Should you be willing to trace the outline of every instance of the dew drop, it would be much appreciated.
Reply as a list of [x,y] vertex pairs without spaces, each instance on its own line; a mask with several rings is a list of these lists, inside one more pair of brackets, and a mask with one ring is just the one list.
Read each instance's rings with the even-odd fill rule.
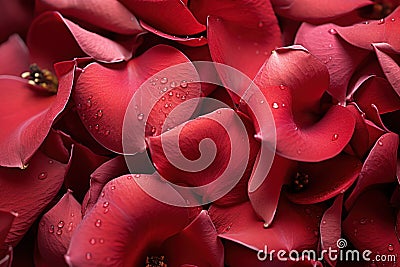
[[187,88],[188,85],[187,82],[188,81],[182,80],[180,84],[180,87],[183,88]]
[[49,230],[49,233],[54,233],[54,225],[50,225],[48,232]]
[[186,100],[186,96],[184,94],[181,98],[181,100]]
[[219,110],[218,109],[217,114],[221,114],[221,111]]
[[365,225],[367,223],[367,219],[365,218],[361,218],[359,222],[361,225]]
[[115,186],[111,186],[111,190],[115,190]]
[[74,223],[70,222],[67,229],[68,232],[71,232],[73,228],[73,224]]
[[369,23],[369,21],[364,21],[363,24],[368,25]]
[[88,99],[86,103],[87,108],[88,107],[91,107],[92,105],[92,103],[90,99]]
[[103,213],[106,214],[109,212],[109,208],[105,208],[107,209],[104,209]]
[[327,223],[326,220],[323,220],[322,223],[323,224],[325,225]]
[[55,162],[53,160],[49,160],[48,162],[49,164],[53,164]]
[[391,18],[391,21],[394,22],[395,22],[395,18]]
[[168,82],[168,78],[164,77],[160,79],[160,83],[162,84],[166,84]]
[[168,108],[169,107],[168,103],[163,106],[166,108]]
[[301,154],[301,149],[298,149],[297,152],[297,154]]
[[262,100],[261,99],[260,104],[264,104],[264,100]]
[[328,47],[331,48],[333,47],[333,44],[329,44]]
[[156,131],[156,127],[152,126],[151,129],[151,133],[153,133],[153,135]]
[[92,254],[89,252],[86,253],[86,258],[87,260],[91,260],[92,258]]
[[389,244],[388,247],[388,251],[392,252],[393,250],[394,252],[394,246],[391,244]]
[[103,207],[105,208],[109,207],[109,201],[108,203],[107,201],[103,203]]
[[286,106],[283,102],[282,105],[282,107],[285,107]]
[[98,131],[100,127],[99,124],[96,124],[94,128],[95,128],[96,131]]
[[135,174],[135,178],[140,178],[141,175],[139,174]]
[[59,227],[57,228],[63,228],[64,226],[64,221],[60,221],[57,226]]
[[332,137],[332,141],[334,141],[338,140],[339,135],[338,134],[334,134]]
[[95,238],[91,238],[89,241],[89,242],[91,245],[95,245],[96,243],[96,242]]
[[140,121],[142,121],[144,119],[144,115],[145,114],[141,113],[137,115],[137,119]]
[[99,219],[98,218],[95,222],[95,226],[98,227],[102,226],[101,225],[101,220]]
[[176,95],[177,98],[181,98],[179,97],[181,96],[179,92],[177,92]]
[[174,88],[175,87],[177,86],[176,82],[174,81],[170,83],[170,87]]
[[47,172],[42,172],[38,175],[38,179],[41,180],[43,180],[47,178],[48,175]]
[[383,146],[383,142],[382,141],[378,141],[378,145],[381,146]]
[[108,131],[105,131],[105,135],[108,136],[110,134],[110,130],[106,130]]
[[378,21],[378,25],[381,25],[385,23],[385,19],[383,18]]
[[259,52],[261,51],[257,50],[255,52],[257,55],[261,53]]
[[[128,178],[126,179],[131,180],[132,178],[132,176],[130,175],[126,177]],[[104,205],[103,204],[103,206],[104,206]]]
[[281,90],[285,90],[286,88],[286,86],[282,84],[280,84],[279,87]]
[[337,33],[338,32],[334,29],[332,28],[327,31],[331,34],[332,34],[332,35]]
[[101,118],[103,115],[103,111],[102,110],[98,110],[97,114],[98,118]]
[[296,132],[298,129],[298,127],[296,125],[294,129]]
[[101,194],[101,197],[104,197],[105,195],[105,193],[103,191]]
[[62,235],[62,229],[58,229],[56,232],[57,235]]
[[264,223],[263,226],[265,229],[269,227],[269,224],[268,223]]
[[260,28],[262,28],[264,24],[263,23],[262,21],[259,21],[258,26]]
[[173,92],[171,91],[167,94],[172,97],[173,96]]
[[274,109],[278,109],[279,107],[278,103],[274,102],[272,105],[272,106]]
[[102,238],[100,238],[99,241],[100,244],[104,244],[104,239]]

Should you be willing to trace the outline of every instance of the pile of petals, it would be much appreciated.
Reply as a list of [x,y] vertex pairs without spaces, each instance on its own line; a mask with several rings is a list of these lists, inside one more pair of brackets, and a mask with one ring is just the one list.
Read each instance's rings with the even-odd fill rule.
[[[400,266],[400,0],[109,0],[17,0],[0,0],[0,267],[124,266],[137,267],[356,266]],[[181,155],[193,163],[212,149],[217,150],[206,168],[190,171],[170,163],[171,158]],[[217,182],[222,172],[228,181],[237,179],[229,191],[216,198],[219,188],[202,186]],[[320,252],[335,249],[343,255],[348,251],[368,251],[368,259],[353,260]],[[143,127],[143,136],[133,132],[127,151],[124,127],[130,123]],[[268,171],[261,178],[255,167],[269,160],[262,156],[265,151],[273,152]],[[254,86],[226,74],[221,66],[228,66],[243,74]],[[179,200],[176,205],[162,201],[143,188],[142,184],[167,199]],[[175,186],[201,188],[194,194],[186,194]],[[265,121],[273,123],[275,135],[265,130]],[[163,150],[175,141],[177,145],[169,155]],[[213,68],[202,68],[195,62],[210,62]],[[302,255],[302,251],[316,251],[316,257]],[[286,253],[284,260],[276,258],[280,249]],[[240,89],[233,91],[229,86],[238,81]],[[132,108],[131,101],[135,96],[140,105]],[[204,99],[214,99],[219,105],[207,104]],[[167,69],[177,66],[187,66],[174,72]],[[254,87],[263,100],[254,99]],[[184,112],[174,112],[175,107],[184,106]],[[265,107],[270,111],[272,121],[268,119]],[[149,112],[142,112],[141,107],[150,108]]]

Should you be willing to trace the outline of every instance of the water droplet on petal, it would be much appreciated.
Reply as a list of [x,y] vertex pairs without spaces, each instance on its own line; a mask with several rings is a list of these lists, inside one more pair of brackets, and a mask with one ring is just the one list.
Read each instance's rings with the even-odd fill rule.
[[361,218],[359,222],[361,225],[362,225],[366,224],[367,220],[366,218]]
[[369,23],[369,21],[364,21],[363,24],[368,25]]
[[286,86],[282,84],[280,84],[279,87],[281,90],[285,90],[286,88]]
[[176,82],[174,81],[170,83],[170,86],[173,88],[177,86]]
[[96,244],[96,240],[93,238],[92,237],[89,241],[90,244],[92,245]]
[[98,218],[95,222],[95,226],[98,227],[102,226],[101,225],[101,220],[99,219]]
[[379,140],[378,143],[379,146],[383,146],[383,142]]
[[104,239],[102,238],[100,238],[99,241],[100,244],[104,244]]
[[103,213],[106,214],[109,212],[109,208],[105,208],[107,209],[104,209]]
[[110,134],[110,130],[106,130],[105,133],[106,137],[107,136]]
[[109,206],[109,202],[105,201],[103,204],[103,207],[106,208]]
[[92,105],[92,103],[90,99],[88,99],[86,103],[87,108],[88,107],[91,107]]
[[135,178],[140,178],[141,175],[139,174],[135,174]]
[[73,230],[73,224],[71,221],[68,226],[67,231],[70,232]]
[[298,127],[296,125],[294,129],[296,132],[298,129]]
[[335,34],[338,32],[334,29],[332,28],[327,31],[331,34]]
[[390,252],[394,251],[394,246],[391,244],[388,245],[388,249]]
[[269,224],[268,223],[264,223],[263,226],[264,228],[268,228],[269,226]]
[[54,233],[54,225],[50,225],[48,232],[49,230],[49,233]]
[[188,85],[187,82],[188,81],[182,80],[180,84],[180,87],[185,88],[187,88]]
[[168,78],[164,77],[160,79],[160,83],[162,84],[166,84],[168,82]]
[[332,137],[332,141],[334,141],[338,140],[339,135],[338,134],[334,134]]
[[297,154],[301,154],[301,149],[298,149],[297,152]]
[[139,113],[137,116],[137,118],[140,122],[141,121],[144,119],[144,114],[143,113]]
[[101,110],[100,109],[97,113],[98,118],[101,118],[103,115],[103,111]]
[[57,228],[63,228],[64,226],[64,221],[60,221],[57,226],[59,227]]
[[331,48],[333,47],[333,44],[329,44],[328,47]]
[[105,195],[105,193],[103,191],[101,194],[101,197],[104,197]]
[[47,178],[48,175],[47,172],[42,172],[38,175],[38,179],[41,180],[43,180]]
[[279,107],[278,103],[274,102],[272,105],[272,106],[274,109],[278,109]]
[[95,130],[97,130],[98,131],[100,127],[99,124],[96,124],[95,126]]
[[115,190],[115,186],[111,186],[111,190]]
[[260,28],[262,28],[264,24],[263,23],[262,21],[259,21],[258,26]]
[[264,104],[264,100],[262,100],[261,99],[260,104]]
[[395,18],[391,18],[391,21],[394,22],[395,22]]
[[378,21],[378,25],[381,25],[385,23],[385,19],[383,18]]
[[326,224],[327,223],[325,219],[324,221],[323,219],[322,224]]
[[186,96],[184,94],[181,98],[181,100],[185,100],[186,98]]
[[62,229],[58,229],[56,232],[57,235],[61,235],[62,233]]
[[87,260],[91,260],[92,258],[92,254],[89,252],[86,253],[86,258]]

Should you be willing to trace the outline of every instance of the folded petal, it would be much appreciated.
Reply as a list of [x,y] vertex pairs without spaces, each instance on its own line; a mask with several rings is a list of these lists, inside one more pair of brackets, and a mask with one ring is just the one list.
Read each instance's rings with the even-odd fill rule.
[[329,72],[330,78],[330,84],[327,90],[333,97],[341,103],[344,103],[347,94],[347,90],[350,79],[362,61],[366,58],[368,51],[355,47],[347,43],[338,36],[335,28],[338,26],[330,23],[316,26],[304,22],[297,33],[295,43],[303,46],[308,49],[308,51],[323,62],[326,66]]
[[64,255],[67,251],[71,237],[76,227],[78,226],[82,219],[80,212],[81,206],[74,198],[71,191],[68,191],[53,208],[43,215],[39,223],[37,239],[37,248],[35,252],[35,264],[38,266],[67,266],[67,265],[64,259]]
[[174,35],[193,35],[205,31],[205,26],[197,21],[189,9],[184,1],[172,0],[158,0],[154,1],[148,0],[118,0],[123,4],[142,21],[160,31]]
[[0,5],[2,7],[0,19],[0,43],[7,40],[10,35],[17,33],[21,35],[25,35],[28,29],[33,17],[33,11],[34,1],[30,0],[15,1],[1,0]]
[[[191,98],[200,96],[200,86],[188,83],[191,79],[196,80],[197,73],[194,67],[181,52],[169,46],[159,45],[148,50],[140,56],[125,63],[105,66],[95,63],[88,65],[78,79],[74,94],[74,99],[77,104],[78,112],[85,126],[95,139],[105,147],[118,153],[134,153],[144,151],[145,147],[144,130],[149,135],[160,134],[165,120],[173,108]],[[170,119],[171,125],[187,120],[192,114],[196,107],[190,107],[184,112],[180,112]],[[129,135],[129,151],[123,151],[122,138],[122,128],[133,133]],[[174,68],[168,68],[182,63],[187,63]],[[125,117],[133,119],[125,119],[127,126],[123,127]],[[144,122],[146,122],[146,128],[144,129]]]
[[224,252],[222,243],[218,236],[215,228],[207,212],[203,210],[188,226],[179,233],[165,241],[162,249],[165,253],[167,259],[170,259],[167,265],[176,266],[185,266],[185,264],[192,266],[207,266],[224,267]]
[[321,23],[326,22],[333,19],[351,12],[356,9],[372,4],[372,2],[367,0],[362,0],[348,1],[344,0],[338,1],[333,2],[328,0],[320,0],[316,1],[312,0],[273,0],[271,1],[275,11],[280,15],[286,17],[296,20],[304,21],[312,23]]
[[397,62],[393,59],[393,55],[384,52],[384,51],[381,44],[373,44],[373,47],[378,58],[379,63],[382,68],[385,75],[388,80],[397,94],[400,96],[400,81],[399,77],[400,73],[400,68]]
[[19,242],[28,229],[49,203],[53,200],[61,186],[66,172],[66,165],[53,160],[47,157],[38,150],[29,162],[29,166],[23,170],[12,168],[0,167],[0,209],[5,210],[11,210],[19,214],[15,219],[4,243],[14,246]]
[[[0,252],[2,252],[4,242],[12,226],[12,224],[14,220],[18,215],[17,213],[8,211],[0,210],[0,219],[1,217],[0,224]],[[0,254],[0,256],[4,256],[2,255]]]
[[[185,201],[177,192],[165,183],[160,181],[157,176],[143,175],[136,179],[129,175],[125,175],[110,181],[104,188],[98,201],[90,212],[84,217],[82,222],[73,234],[66,258],[68,264],[74,266],[138,266],[145,265],[146,256],[153,256],[154,251],[167,239],[181,231],[189,224],[191,215],[188,208],[183,208]],[[181,203],[183,207],[172,206],[159,202],[143,191],[139,185],[137,179],[145,179],[141,181],[149,186],[163,191],[165,195]]]
[[397,169],[397,152],[399,141],[398,135],[393,133],[388,133],[381,136],[375,144],[364,163],[357,183],[351,194],[346,201],[346,208],[350,208],[354,203],[360,194],[369,187],[374,184],[389,183],[395,181]]
[[368,50],[373,50],[372,44],[377,43],[386,43],[389,45],[387,47],[397,52],[400,52],[400,41],[397,34],[399,30],[400,26],[400,20],[398,19],[400,12],[400,7],[399,7],[385,18],[378,20],[370,21],[367,23],[354,24],[354,25],[346,27],[339,27],[336,29],[338,33],[344,40],[352,45]]
[[0,113],[1,113],[0,122],[2,126],[0,130],[0,166],[15,167],[22,167],[27,164],[29,159],[39,147],[48,133],[55,119],[65,107],[70,95],[71,90],[74,77],[75,62],[66,62],[55,65],[55,68],[59,82],[59,86],[57,95],[42,95],[30,88],[25,80],[11,76],[0,76],[0,100],[1,98]]
[[121,3],[116,0],[110,0],[99,2],[93,0],[91,1],[77,1],[65,0],[57,1],[41,0],[36,2],[36,13],[42,13],[46,11],[51,11],[56,10],[66,16],[85,22],[103,29],[122,34],[136,34],[142,31],[140,26],[134,15],[125,8]]
[[226,64],[233,67],[247,75],[250,79],[254,78],[259,69],[275,47],[281,46],[281,36],[278,23],[269,1],[253,0],[227,1],[200,0],[190,2],[190,8],[201,23],[207,23],[207,34],[208,42],[212,58],[216,62]]
[[45,12],[40,15],[33,21],[27,36],[27,43],[31,53],[32,61],[43,67],[50,68],[56,62],[67,60],[71,60],[77,57],[82,57],[88,55],[99,61],[106,62],[116,62],[129,59],[132,55],[133,45],[134,40],[132,38],[126,42],[117,42],[82,28],[73,22],[65,18],[59,12]]
[[359,175],[362,165],[359,159],[353,156],[350,156],[346,154],[341,154],[333,158],[322,162],[314,163],[299,163],[298,169],[298,173],[307,177],[308,181],[303,190],[295,191],[288,190],[287,195],[291,201],[300,204],[309,204],[322,202],[338,195],[344,192],[352,185]]
[[20,76],[23,72],[27,70],[29,65],[29,53],[27,48],[23,40],[16,34],[10,36],[8,40],[0,45],[0,57],[2,60],[0,66],[0,75],[9,75]]
[[[383,193],[383,192],[376,190],[371,190],[366,192],[359,197],[350,211],[347,217],[343,222],[343,231],[357,250],[361,251],[365,250],[369,250],[373,253],[368,257],[372,260],[374,260],[376,255],[400,255],[400,245],[397,235],[396,237],[395,220],[396,220],[393,209],[389,205],[389,201]],[[384,262],[374,262],[379,266],[386,266]],[[388,264],[393,264],[390,262],[386,262]]]

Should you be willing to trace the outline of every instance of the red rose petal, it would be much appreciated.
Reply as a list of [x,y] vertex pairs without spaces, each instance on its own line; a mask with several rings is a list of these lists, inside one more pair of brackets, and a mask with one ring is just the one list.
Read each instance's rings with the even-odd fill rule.
[[176,235],[168,239],[163,245],[163,250],[168,261],[168,265],[175,266],[207,266],[224,267],[224,252],[221,240],[218,238],[216,230],[207,212],[203,210],[186,228]]
[[297,33],[295,43],[303,46],[324,63],[328,69],[330,76],[330,84],[327,90],[329,93],[341,103],[344,103],[346,98],[347,90],[350,79],[360,64],[367,56],[368,52],[350,45],[341,39],[336,33],[335,28],[338,26],[331,23],[317,26],[305,23],[304,22]]
[[397,62],[392,58],[390,54],[385,53],[381,47],[381,44],[373,44],[374,49],[381,67],[382,67],[384,73],[390,83],[398,95],[400,96],[400,81],[399,77],[400,73],[400,68]]
[[[126,126],[128,130],[132,131],[129,150],[124,153],[134,153],[144,151],[145,147],[144,133],[140,132],[147,119],[146,130],[148,134],[159,134],[166,117],[171,112],[172,108],[191,98],[200,96],[200,85],[185,83],[184,88],[178,85],[184,81],[196,80],[197,73],[194,67],[182,53],[170,46],[160,45],[150,49],[140,56],[126,63],[105,66],[95,63],[88,65],[78,79],[74,94],[74,99],[77,104],[79,114],[85,126],[97,141],[105,147],[118,153],[123,153],[122,140],[122,130],[125,116],[132,116],[132,120],[125,122],[134,124]],[[191,107],[185,112],[178,112],[170,121],[172,125],[189,119],[196,107]],[[182,63],[189,63],[175,69],[168,69],[163,72],[164,77],[158,77],[157,82],[146,80],[166,68]],[[144,110],[149,109],[154,105],[149,116]],[[176,87],[169,91],[171,83],[175,83]],[[131,109],[127,111],[128,106],[132,98]],[[133,109],[134,103],[137,103],[137,109]],[[166,88],[165,93],[162,88]],[[179,99],[176,94],[180,95]]]
[[353,191],[346,201],[345,204],[348,209],[353,205],[357,198],[365,189],[374,184],[389,183],[395,181],[396,177],[397,163],[397,149],[399,142],[399,138],[397,134],[392,133],[388,133],[381,136],[375,144],[364,163],[357,183]]
[[287,17],[296,20],[304,21],[314,23],[322,23],[331,20],[335,18],[346,14],[354,10],[371,4],[371,2],[366,0],[362,0],[348,1],[344,0],[338,1],[333,2],[328,0],[307,0],[303,1],[295,0],[272,0],[272,2],[275,12],[284,17]]
[[131,58],[132,54],[133,45],[120,43],[86,30],[74,23],[64,18],[57,12],[45,12],[38,16],[32,23],[27,38],[27,43],[31,53],[32,61],[42,67],[51,68],[54,63],[65,60],[71,60],[77,57],[82,57],[86,54],[99,61],[108,62],[117,62]]
[[122,34],[136,34],[143,31],[142,30],[133,14],[128,11],[121,3],[116,0],[112,0],[102,1],[101,6],[96,0],[84,1],[85,2],[79,1],[63,0],[59,1],[41,0],[36,2],[35,8],[37,13],[56,10],[68,17],[74,18],[80,21],[83,21],[103,29]]
[[122,3],[141,20],[162,32],[175,35],[193,35],[205,31],[205,26],[199,23],[188,8],[185,2],[176,0],[159,0],[155,1],[145,0],[118,0]]
[[47,157],[39,151],[32,157],[26,170],[11,168],[0,167],[0,186],[2,193],[0,195],[0,209],[5,210],[11,210],[16,212],[20,215],[15,218],[13,224],[5,242],[13,246],[17,244],[29,228],[39,215],[55,196],[62,185],[66,170],[66,165],[62,164]]
[[350,26],[346,27],[339,27],[336,29],[338,33],[344,40],[353,45],[361,48],[369,50],[373,50],[372,44],[377,43],[387,43],[390,48],[396,51],[400,51],[400,41],[397,33],[400,27],[400,19],[399,21],[400,8],[398,8],[384,19],[373,21],[371,21],[367,24],[363,23]]
[[370,148],[369,145],[369,134],[367,126],[364,118],[358,108],[357,109],[355,105],[348,105],[346,108],[352,112],[356,122],[355,125],[355,129],[352,138],[349,143],[355,153],[359,158],[363,158],[364,156]]
[[0,130],[0,165],[10,167],[23,167],[38,148],[45,138],[49,131],[55,119],[65,107],[70,95],[71,90],[74,77],[75,62],[65,62],[56,65],[55,68],[59,82],[59,86],[57,95],[41,95],[30,88],[25,80],[10,76],[4,76],[0,78],[0,100],[1,98],[0,112],[2,115],[0,118],[0,124],[4,126]]
[[[385,195],[381,192],[376,190],[372,190],[364,193],[357,200],[346,218],[343,222],[343,231],[358,251],[368,250],[373,251],[369,257],[373,260],[377,254],[384,255],[400,255],[400,245],[397,235],[396,237],[395,220],[396,220],[393,209],[389,206],[389,202]],[[379,266],[384,266],[382,262],[374,262]],[[387,262],[388,265],[393,263]]]
[[[336,198],[334,202],[330,208],[326,210],[322,218],[320,227],[321,249],[328,251],[330,247],[332,249],[337,248],[337,242],[341,237],[341,222],[343,199],[343,193]],[[328,255],[324,253],[324,259],[328,262],[330,266],[335,266],[337,261],[332,261]]]
[[82,219],[80,211],[81,210],[81,206],[74,198],[69,190],[53,208],[43,215],[39,223],[37,241],[37,249],[35,252],[35,262],[36,266],[66,266],[64,255],[67,251],[73,232]]
[[[18,215],[18,214],[14,212],[10,212],[2,210],[0,210],[0,252],[2,249],[3,243],[5,240],[9,232],[11,227],[14,220]],[[0,255],[1,257],[1,253]]]
[[[152,249],[156,249],[168,238],[176,234],[186,227],[190,221],[189,209],[165,204],[156,200],[142,190],[130,174],[113,180],[104,187],[102,195],[91,211],[86,215],[72,237],[66,260],[69,265],[100,266],[98,265],[140,266],[145,264],[146,256],[152,256]],[[166,196],[180,201],[183,207],[185,201],[178,193],[165,183],[159,181],[157,176],[141,175],[140,179],[146,179],[147,185],[164,191]],[[92,237],[96,242],[95,247],[89,243]]]
[[1,0],[0,5],[2,7],[0,19],[0,43],[6,41],[9,36],[15,33],[17,33],[21,35],[25,35],[28,29],[30,24],[33,17],[33,9],[34,1],[30,0],[15,1]]
[[0,75],[11,75],[20,76],[23,72],[28,70],[29,64],[29,53],[27,48],[24,42],[18,35],[15,34],[10,36],[8,40],[0,45],[0,57],[2,60],[0,66]]
[[282,186],[288,179],[288,178],[292,173],[293,167],[295,167],[296,163],[292,161],[282,157],[275,155],[273,163],[269,172],[267,176],[261,185],[256,190],[252,190],[252,177],[250,178],[249,185],[249,196],[251,204],[254,210],[264,221],[267,226],[271,224],[276,212]]
[[338,195],[348,189],[352,185],[359,175],[362,165],[358,158],[344,154],[341,154],[333,158],[322,162],[314,163],[299,163],[298,170],[302,173],[309,175],[309,183],[305,188],[305,189],[299,192],[288,192],[287,195],[292,202],[300,204],[309,204],[322,202]]

